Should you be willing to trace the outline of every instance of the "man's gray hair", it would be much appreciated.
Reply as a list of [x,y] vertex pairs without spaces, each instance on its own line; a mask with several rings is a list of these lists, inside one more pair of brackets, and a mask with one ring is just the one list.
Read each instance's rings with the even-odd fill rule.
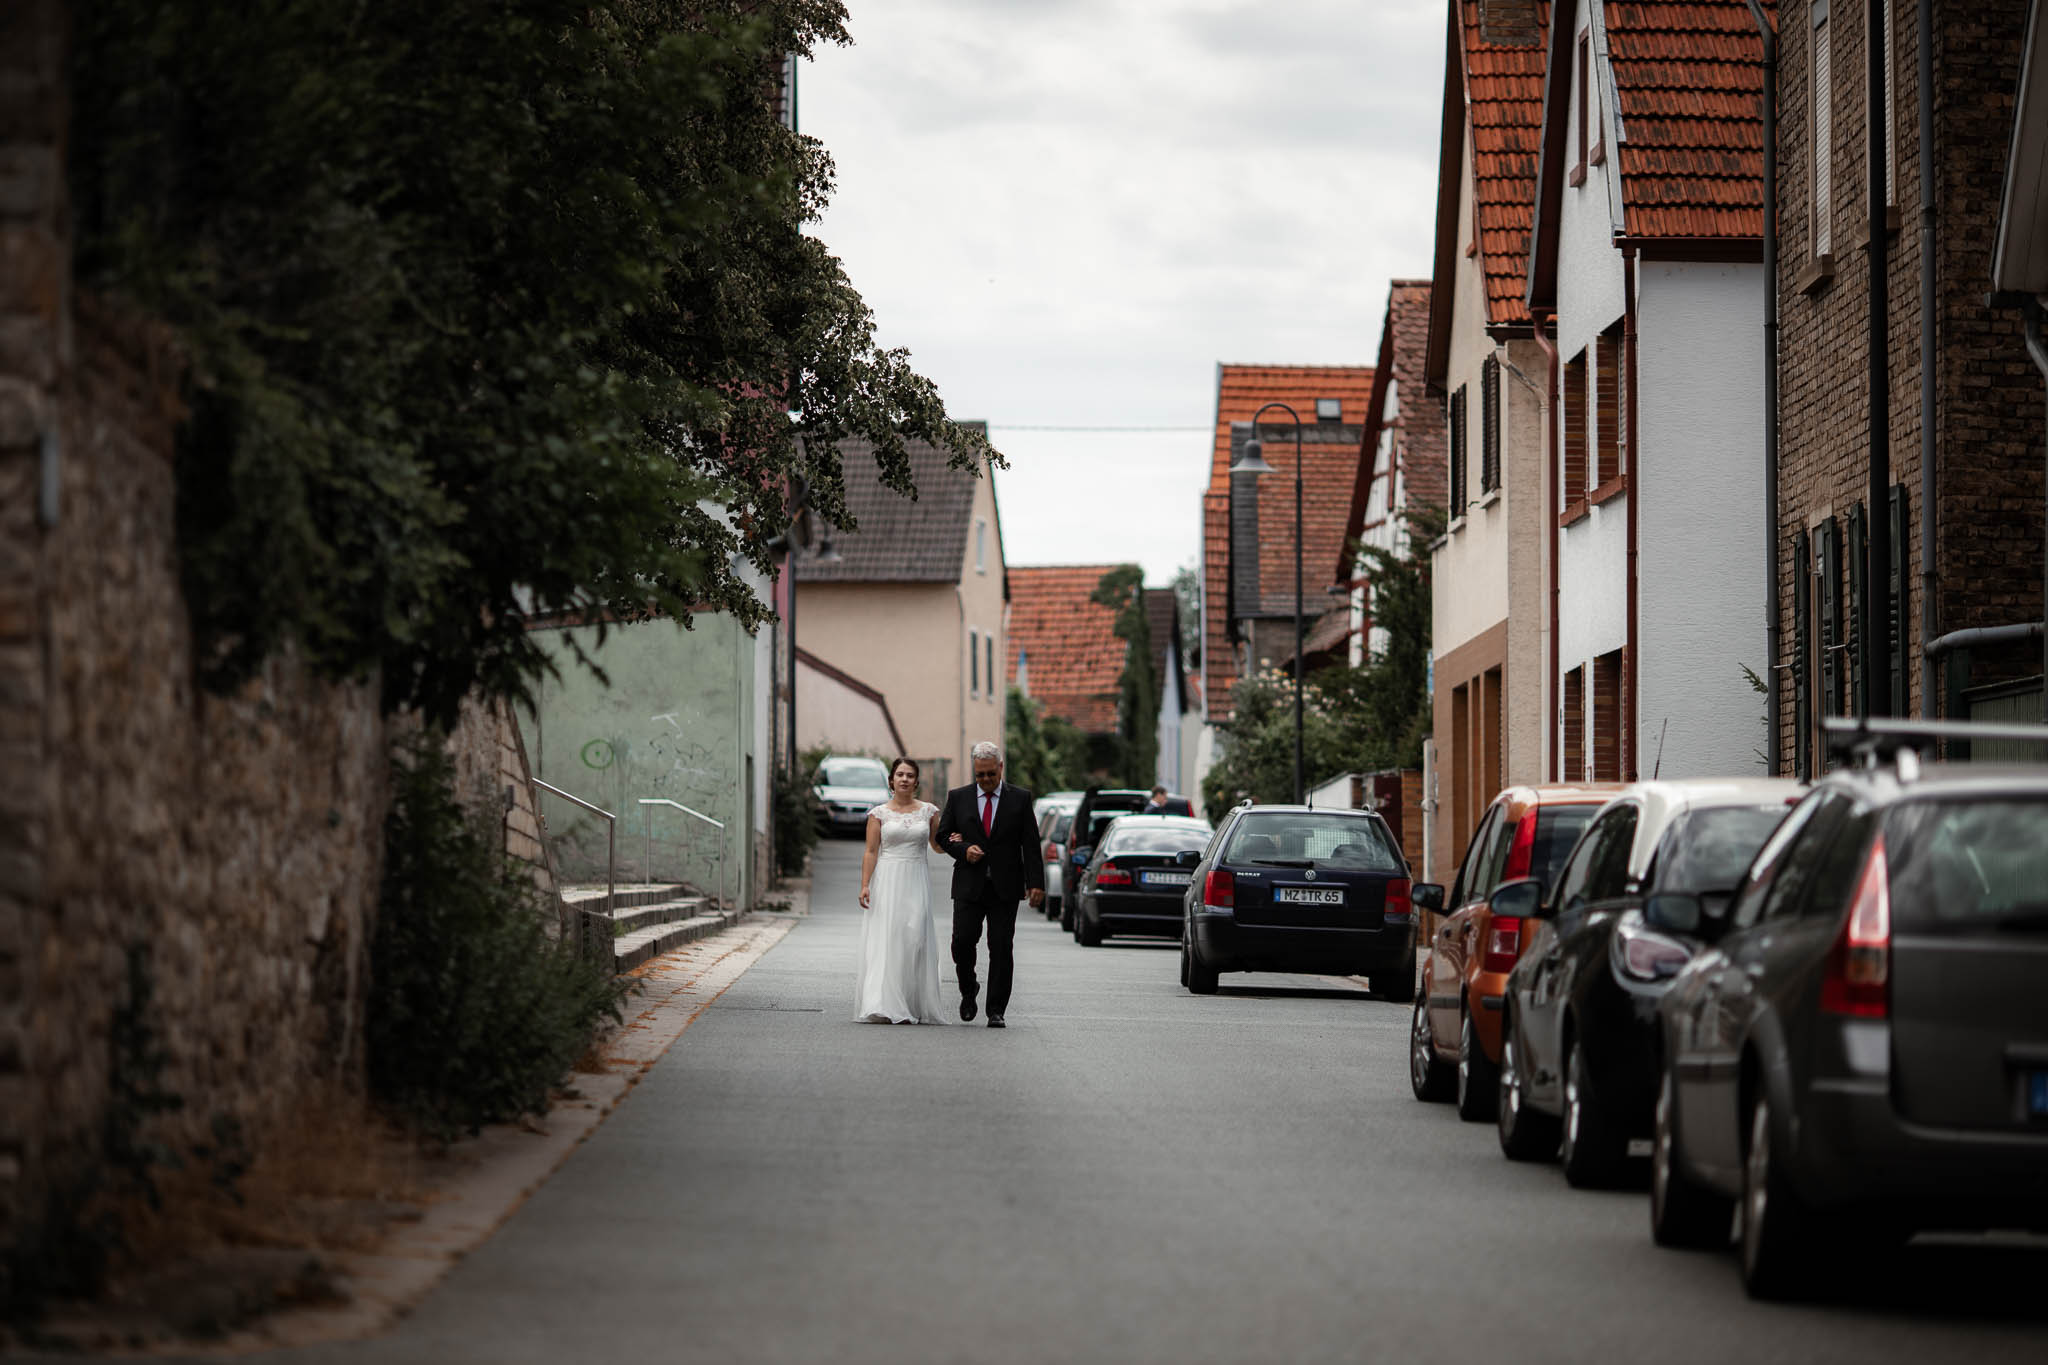
[[971,760],[976,762],[989,759],[1002,763],[1004,759],[1002,748],[992,741],[984,740],[974,744],[971,749]]

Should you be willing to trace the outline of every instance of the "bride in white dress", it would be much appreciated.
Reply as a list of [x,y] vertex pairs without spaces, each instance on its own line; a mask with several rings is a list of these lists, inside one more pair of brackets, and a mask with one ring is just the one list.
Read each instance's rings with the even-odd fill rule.
[[856,968],[856,1021],[878,1023],[943,1023],[938,939],[932,910],[926,848],[938,851],[934,838],[938,809],[915,798],[921,773],[915,761],[900,757],[890,768],[891,800],[870,810],[866,826],[866,848],[862,865],[860,900],[863,911]]

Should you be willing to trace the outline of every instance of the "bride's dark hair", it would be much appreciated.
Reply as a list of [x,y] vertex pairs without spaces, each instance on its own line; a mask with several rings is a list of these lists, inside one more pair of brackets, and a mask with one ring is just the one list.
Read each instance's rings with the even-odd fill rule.
[[921,770],[919,764],[913,759],[906,757],[899,757],[890,764],[889,775],[891,785],[899,767],[907,766],[912,769],[914,780],[921,784]]

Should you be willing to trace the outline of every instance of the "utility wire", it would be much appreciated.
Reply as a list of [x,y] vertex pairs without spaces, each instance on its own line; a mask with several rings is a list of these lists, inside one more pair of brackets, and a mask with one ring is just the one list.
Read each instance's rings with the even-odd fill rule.
[[990,421],[988,425],[993,430],[1087,433],[1138,433],[1151,432],[1174,433],[1211,432],[1215,429],[1209,426],[1125,425],[1040,425]]

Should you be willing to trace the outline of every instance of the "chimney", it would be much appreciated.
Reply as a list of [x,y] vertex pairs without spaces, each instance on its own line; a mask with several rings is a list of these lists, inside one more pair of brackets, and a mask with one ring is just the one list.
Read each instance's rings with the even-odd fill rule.
[[1479,0],[1481,40],[1488,44],[1504,46],[1535,46],[1543,39],[1538,27],[1536,0]]
[[[1230,550],[1228,611],[1232,633],[1237,619],[1259,613],[1262,609],[1259,551],[1259,477],[1253,474],[1233,473],[1230,479]],[[1253,431],[1249,422],[1232,422],[1230,443],[1231,461],[1235,464]]]

